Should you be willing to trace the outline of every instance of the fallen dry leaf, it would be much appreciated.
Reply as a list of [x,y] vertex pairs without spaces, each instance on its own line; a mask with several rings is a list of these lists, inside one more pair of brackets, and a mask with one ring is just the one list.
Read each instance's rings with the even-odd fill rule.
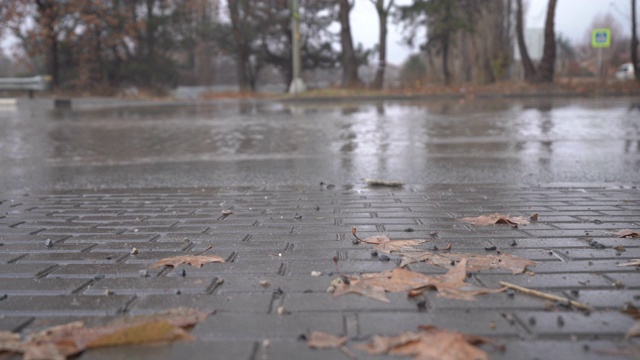
[[102,326],[88,328],[81,322],[74,322],[49,328],[31,335],[17,348],[14,337],[13,341],[8,333],[4,333],[0,338],[2,345],[6,342],[10,345],[1,347],[0,350],[16,353],[24,353],[24,359],[65,359],[69,356],[77,354],[88,349],[100,347],[128,345],[193,339],[193,337],[183,329],[192,326],[209,315],[194,309],[180,308],[158,314],[119,319]]
[[624,229],[614,233],[616,235],[621,238],[627,238],[629,237],[636,238],[640,237],[640,233],[637,231],[633,231],[629,229]]
[[402,252],[398,254],[402,257],[401,268],[412,263],[423,261],[433,265],[445,268],[451,268],[457,263],[465,259],[467,260],[467,271],[478,271],[492,269],[505,269],[510,271],[514,274],[524,273],[527,266],[536,266],[534,261],[503,253],[497,255],[493,254],[484,254],[452,253],[434,253],[427,251],[412,251],[408,252]]
[[475,346],[486,343],[491,343],[491,340],[480,337],[437,328],[432,326],[421,326],[419,332],[406,332],[391,337],[375,336],[370,343],[357,345],[356,348],[366,351],[370,354],[375,355],[385,354],[411,356],[416,360],[488,360],[488,354],[481,349]]
[[522,225],[530,224],[526,218],[522,217],[513,216],[507,215],[501,215],[497,213],[488,215],[483,215],[476,217],[466,217],[462,219],[464,221],[470,224],[478,226],[485,226],[497,224]]
[[184,255],[182,256],[178,256],[166,258],[160,260],[153,264],[149,269],[152,269],[163,266],[175,267],[185,263],[190,265],[194,267],[201,267],[205,264],[210,263],[224,263],[225,261],[222,257],[215,255]]
[[627,332],[625,335],[625,339],[628,339],[632,337],[636,337],[640,336],[640,320],[637,320],[634,324]]
[[345,344],[348,338],[346,336],[340,337],[330,334],[318,331],[311,331],[307,336],[307,344],[310,348],[321,349],[335,348],[339,348]]
[[334,298],[349,293],[354,293],[384,302],[391,302],[385,295],[386,291],[384,287],[369,284],[365,281],[352,277],[347,285],[340,277],[332,282],[333,289],[331,291]]
[[623,306],[620,311],[621,312],[630,316],[637,320],[640,320],[640,308],[636,307],[633,303],[629,302],[626,302]]
[[390,302],[384,292],[397,292],[417,290],[429,288],[435,288],[439,296],[454,299],[473,301],[474,296],[489,293],[500,292],[505,289],[491,289],[479,288],[464,282],[466,275],[466,260],[463,260],[443,275],[430,276],[400,268],[384,271],[380,273],[373,273],[363,274],[361,278],[350,278],[348,284],[343,281],[339,281],[334,284],[333,298],[350,293],[355,293],[385,302]]
[[20,337],[20,335],[12,332],[6,331],[2,331],[0,334],[0,353],[5,352],[15,353],[19,353],[23,352],[22,349],[22,343]]
[[630,262],[619,264],[617,265],[619,266],[640,266],[640,259],[634,259]]
[[401,187],[405,185],[405,183],[401,181],[393,181],[378,179],[365,179],[367,186],[372,187]]
[[530,220],[534,222],[538,221],[538,213],[534,213],[530,216]]
[[363,239],[359,238],[356,234],[356,228],[352,228],[352,233],[356,239],[362,242],[374,245],[374,249],[381,252],[389,254],[393,252],[403,251],[408,250],[414,250],[413,246],[428,242],[428,240],[421,240],[417,239],[409,240],[391,240],[388,236],[384,235],[369,237]]

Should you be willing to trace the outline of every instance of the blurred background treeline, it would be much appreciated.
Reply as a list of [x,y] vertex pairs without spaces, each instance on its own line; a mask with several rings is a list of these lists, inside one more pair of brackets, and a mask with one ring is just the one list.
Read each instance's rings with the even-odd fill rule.
[[[299,0],[299,12],[293,13],[289,0],[0,0],[0,28],[6,55],[0,58],[0,76],[51,75],[54,90],[80,93],[109,95],[133,93],[143,89],[161,93],[180,86],[215,87],[232,91],[285,91],[292,80],[292,15],[300,20],[302,76],[310,88],[337,87],[382,89],[417,88],[432,85],[480,85],[519,79],[535,83],[611,75],[620,64],[638,63],[634,0],[624,1],[625,9],[631,10],[631,29],[623,31],[613,17],[603,14],[592,20],[592,28],[607,27],[615,34],[611,46],[602,52],[600,61],[587,33],[583,42],[574,43],[554,30],[556,0],[547,0],[545,29],[528,29],[522,18],[528,3],[522,0],[413,0],[399,4],[392,0]],[[354,43],[349,15],[355,1],[374,7],[379,20],[378,43],[369,49]],[[403,30],[404,42],[417,50],[400,65],[387,62],[387,34],[390,23]]]

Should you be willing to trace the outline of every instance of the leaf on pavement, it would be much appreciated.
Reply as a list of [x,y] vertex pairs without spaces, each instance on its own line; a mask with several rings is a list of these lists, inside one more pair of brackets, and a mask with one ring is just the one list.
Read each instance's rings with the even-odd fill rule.
[[380,355],[385,354],[396,355],[411,356],[416,360],[488,360],[488,354],[484,351],[476,346],[485,343],[491,343],[491,340],[485,338],[437,328],[433,326],[421,326],[419,332],[406,332],[391,337],[375,336],[370,343],[356,345],[356,348],[366,351],[372,355]]
[[640,336],[640,320],[637,320],[634,324],[627,332],[625,335],[625,339],[628,339],[632,337],[636,337]]
[[394,252],[409,250],[414,250],[413,246],[421,244],[426,242],[429,240],[421,240],[417,239],[411,240],[391,240],[388,236],[384,235],[369,237],[363,239],[359,238],[356,234],[356,228],[352,228],[352,233],[356,239],[362,242],[374,245],[374,249],[384,253],[390,254]]
[[630,262],[619,264],[617,265],[619,266],[640,266],[640,259],[634,259]]
[[466,217],[462,219],[464,221],[470,224],[478,226],[487,226],[497,224],[522,225],[530,224],[526,218],[522,217],[512,216],[495,213],[488,215],[483,215],[476,217]]
[[153,264],[149,269],[152,269],[163,266],[175,267],[184,264],[188,264],[194,267],[201,267],[205,264],[210,263],[224,263],[225,261],[222,257],[215,255],[184,255],[182,256],[178,256],[166,258],[160,260]]
[[[17,353],[24,353],[24,359],[65,359],[88,349],[100,347],[129,345],[194,339],[185,329],[192,326],[209,315],[194,309],[180,308],[159,314],[118,319],[102,326],[88,328],[81,322],[74,322],[49,328],[31,335],[17,348],[10,349],[6,347],[1,350]],[[5,339],[5,334],[0,338],[0,342]]]
[[465,259],[467,260],[467,271],[478,271],[492,269],[505,269],[510,271],[514,274],[519,274],[524,272],[527,266],[536,266],[534,261],[503,253],[497,255],[493,254],[479,254],[457,253],[434,253],[427,251],[409,251],[398,253],[402,258],[401,267],[417,262],[423,261],[433,265],[445,268],[451,268],[457,263]]
[[624,229],[614,233],[616,235],[621,238],[627,238],[629,237],[636,238],[640,237],[640,233],[637,231],[633,231],[629,229]]
[[476,299],[473,296],[491,293],[501,292],[505,290],[504,288],[495,289],[479,288],[464,282],[467,275],[467,263],[466,259],[463,259],[444,275],[437,275],[433,277],[439,280],[438,282],[432,285],[438,290],[438,295],[446,298],[471,301]]
[[333,298],[350,293],[354,293],[384,302],[391,302],[386,296],[385,293],[386,292],[384,287],[368,284],[366,281],[353,277],[349,279],[348,284],[340,279],[334,280],[333,285],[334,283]]
[[406,184],[405,183],[401,181],[391,180],[393,181],[378,179],[365,179],[367,186],[372,187],[393,187],[397,188],[402,187]]
[[307,336],[307,344],[310,348],[321,349],[335,348],[339,348],[345,344],[348,338],[346,336],[340,337],[330,334],[318,331],[311,331]]
[[350,293],[355,293],[385,302],[389,302],[384,292],[399,292],[435,288],[440,296],[453,299],[465,300],[469,301],[474,300],[474,296],[489,293],[500,292],[505,289],[493,289],[479,288],[464,282],[466,275],[466,260],[463,260],[443,275],[430,276],[404,269],[398,268],[377,273],[363,274],[361,278],[351,278],[348,283],[341,281],[336,284],[333,293],[333,298]]
[[20,337],[20,335],[12,332],[6,331],[2,331],[0,334],[0,353],[4,352],[17,353],[22,353],[22,343]]

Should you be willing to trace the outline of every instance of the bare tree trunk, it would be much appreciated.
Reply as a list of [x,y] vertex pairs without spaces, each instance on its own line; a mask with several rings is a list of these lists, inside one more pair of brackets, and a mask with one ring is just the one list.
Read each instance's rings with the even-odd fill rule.
[[636,81],[640,81],[640,65],[638,62],[638,39],[637,34],[636,11],[636,0],[631,0],[631,27],[632,25],[631,32],[631,58],[634,70],[635,76]]
[[352,87],[359,86],[361,83],[358,74],[358,66],[350,28],[349,14],[351,10],[352,6],[348,0],[339,0],[339,18],[341,26],[340,39],[341,37],[342,55],[341,57],[343,70],[342,83],[343,87]]
[[379,33],[379,39],[378,66],[372,87],[375,89],[382,89],[384,84],[384,79],[386,64],[386,51],[387,29],[387,21],[389,12],[395,0],[390,0],[387,6],[384,5],[384,0],[371,0],[375,6],[378,14],[380,30]]
[[56,9],[57,6],[53,0],[35,0],[40,18],[41,25],[45,34],[46,52],[46,71],[51,77],[51,84],[54,89],[59,85],[59,69],[58,46],[57,34],[55,28],[58,9]]
[[443,69],[444,81],[445,86],[451,85],[450,84],[451,80],[451,76],[448,65],[449,47],[449,36],[446,36],[442,44],[442,65]]
[[523,17],[522,0],[516,0],[517,4],[516,15],[516,31],[518,46],[524,71],[526,81],[535,81],[537,77],[537,73],[532,61],[529,56],[528,52],[524,38],[524,30]]
[[539,82],[553,82],[556,53],[556,47],[554,25],[555,15],[555,11],[557,0],[549,0],[544,33],[544,41],[543,56],[538,69],[539,77]]
[[243,0],[228,0],[228,8],[232,25],[232,35],[234,39],[235,47],[236,72],[238,85],[241,92],[249,91],[252,87],[250,83],[249,78],[247,75],[248,57],[248,53],[246,50],[246,42],[241,31],[240,7],[239,2]]

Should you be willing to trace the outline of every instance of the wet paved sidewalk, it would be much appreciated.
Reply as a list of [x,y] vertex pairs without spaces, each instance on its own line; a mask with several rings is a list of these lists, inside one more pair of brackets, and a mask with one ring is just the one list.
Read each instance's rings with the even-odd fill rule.
[[[619,311],[628,303],[640,306],[640,278],[637,267],[621,267],[617,264],[640,258],[640,239],[617,238],[612,231],[640,228],[640,191],[634,187],[578,185],[559,187],[505,187],[482,185],[438,185],[390,190],[332,186],[142,190],[78,191],[55,193],[0,193],[0,330],[29,332],[78,319],[96,323],[126,314],[142,314],[182,306],[217,311],[191,332],[199,339],[195,343],[111,348],[84,352],[80,359],[188,358],[261,359],[332,359],[347,358],[339,350],[310,350],[298,336],[310,330],[319,330],[363,341],[374,335],[392,335],[427,324],[489,337],[507,346],[505,352],[489,351],[494,359],[603,359],[612,357],[604,352],[629,345],[623,337],[635,320]],[[390,304],[352,294],[333,299],[325,290],[337,275],[333,260],[337,256],[342,273],[382,272],[400,264],[397,255],[385,262],[371,256],[371,246],[352,243],[351,228],[356,227],[361,237],[387,233],[391,239],[430,239],[418,248],[443,248],[452,243],[452,252],[490,253],[486,247],[536,261],[529,274],[518,275],[496,270],[473,273],[467,281],[483,286],[497,288],[500,280],[575,299],[596,309],[589,314],[527,295],[499,293],[480,296],[473,302],[445,299],[427,291],[427,306],[423,311],[403,293],[389,293]],[[148,269],[151,264],[165,257],[198,253],[212,245],[208,253],[223,256],[228,263],[174,269]],[[496,212],[527,216],[538,212],[539,221],[516,229],[504,224],[480,228],[460,222],[460,218]],[[426,274],[442,274],[442,269],[420,262],[407,267]],[[359,358],[379,358],[361,352],[356,352]],[[233,210],[233,215],[221,216],[222,210]],[[311,271],[322,271],[322,276],[311,276]],[[284,307],[285,313],[279,316],[277,308]]]

